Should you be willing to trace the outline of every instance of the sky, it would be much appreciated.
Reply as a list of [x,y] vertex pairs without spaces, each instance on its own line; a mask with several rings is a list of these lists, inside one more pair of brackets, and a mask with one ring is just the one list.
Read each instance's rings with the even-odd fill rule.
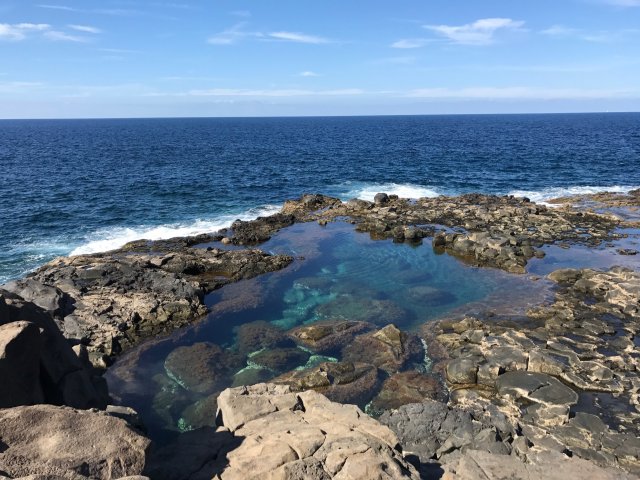
[[349,115],[640,111],[640,0],[105,0],[0,0],[0,118],[47,118],[233,116]]

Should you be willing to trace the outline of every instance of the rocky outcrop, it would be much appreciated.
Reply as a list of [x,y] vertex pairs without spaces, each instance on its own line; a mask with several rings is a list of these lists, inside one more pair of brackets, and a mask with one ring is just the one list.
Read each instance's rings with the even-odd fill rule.
[[575,478],[606,480],[630,480],[636,477],[624,473],[616,469],[598,467],[592,463],[581,459],[569,458],[559,453],[547,452],[536,457],[534,461],[529,463],[524,463],[515,457],[493,454],[483,451],[469,451],[456,461],[445,465],[441,480],[486,480],[519,479],[526,480],[530,479],[565,480]]
[[526,459],[545,451],[555,451],[588,460],[602,467],[618,467],[635,474],[640,474],[640,432],[638,428],[640,416],[637,340],[640,328],[640,275],[632,270],[616,267],[607,271],[583,270],[559,270],[548,276],[559,285],[552,304],[532,308],[528,313],[528,321],[506,321],[499,318],[448,320],[428,324],[423,330],[431,355],[441,358],[434,371],[442,371],[449,387],[452,404],[473,414],[486,410],[488,405],[500,412],[520,434],[508,441],[512,452]]
[[77,408],[104,407],[109,403],[106,384],[102,378],[95,374],[86,357],[86,352],[80,347],[75,352],[61,333],[48,312],[13,293],[0,289],[0,385],[0,408],[43,403],[72,406]]
[[171,331],[201,317],[207,310],[203,302],[205,294],[226,284],[284,268],[293,260],[290,256],[270,255],[257,250],[237,250],[229,251],[212,248],[193,248],[187,238],[154,242],[138,241],[112,252],[55,259],[25,279],[8,285],[14,292],[21,292],[38,302],[56,316],[60,328],[66,337],[86,346],[92,363],[99,367],[106,367],[114,355],[146,338]]
[[21,477],[78,479],[85,478],[108,480],[141,474],[145,466],[146,456],[150,441],[132,428],[122,419],[94,411],[81,411],[65,407],[57,407],[48,405],[18,407],[0,410],[0,474],[15,478]]
[[245,479],[249,471],[256,478],[361,479],[382,479],[419,478],[413,467],[404,461],[400,452],[396,450],[397,438],[390,430],[367,416],[355,406],[332,403],[323,396],[312,391],[293,393],[288,387],[263,384],[250,387],[225,390],[219,397],[219,417],[223,425],[243,442],[227,455],[228,466],[219,474],[220,480]]

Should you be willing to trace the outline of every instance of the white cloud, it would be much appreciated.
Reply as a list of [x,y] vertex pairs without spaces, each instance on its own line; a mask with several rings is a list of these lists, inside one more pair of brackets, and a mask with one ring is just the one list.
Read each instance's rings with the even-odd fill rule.
[[40,8],[41,8],[57,10],[70,11],[79,11],[76,9],[68,6],[62,5],[41,4],[40,4],[36,6]]
[[229,45],[234,44],[243,39],[249,37],[261,37],[264,35],[259,32],[252,32],[244,30],[248,22],[239,22],[231,27],[208,38],[208,43],[215,45]]
[[20,23],[18,24],[8,24],[0,23],[0,39],[6,39],[16,41],[24,40],[28,35],[30,33],[37,32],[41,32],[49,30],[51,26],[47,24]]
[[365,93],[362,89],[357,89],[314,90],[296,89],[226,89],[222,88],[220,89],[198,90],[192,90],[186,93],[190,96],[203,96],[226,97],[293,97],[316,96],[336,96],[361,95]]
[[82,32],[87,33],[97,34],[102,33],[102,30],[98,28],[90,26],[84,25],[79,25],[71,24],[67,26],[74,30]]
[[312,71],[303,71],[299,73],[298,76],[305,77],[316,77],[321,76],[317,73]]
[[620,90],[598,89],[563,88],[556,89],[552,88],[517,87],[471,87],[458,89],[444,88],[435,88],[417,89],[409,92],[405,95],[412,98],[439,99],[471,99],[494,100],[568,100],[591,99],[634,98],[640,95],[640,90]]
[[322,37],[311,35],[295,32],[280,31],[278,32],[273,32],[268,34],[269,37],[280,40],[302,43],[313,44],[325,44],[331,42],[327,39]]
[[590,32],[575,28],[568,27],[561,25],[554,25],[540,32],[541,34],[557,38],[573,38],[585,41],[597,43],[605,43],[625,40],[630,36],[636,35],[640,33],[640,30],[634,29],[625,29],[617,31],[602,31]]
[[420,48],[433,41],[432,39],[415,38],[413,39],[402,39],[395,42],[391,45],[392,48],[405,49]]
[[441,25],[426,25],[423,27],[446,38],[455,44],[484,46],[494,43],[495,39],[495,34],[499,31],[516,31],[521,30],[524,25],[524,21],[518,21],[507,18],[488,18],[478,20],[472,23],[459,26]]
[[60,31],[51,30],[44,32],[44,36],[48,39],[54,41],[61,41],[76,42],[80,43],[87,42],[87,39],[83,37],[68,34]]

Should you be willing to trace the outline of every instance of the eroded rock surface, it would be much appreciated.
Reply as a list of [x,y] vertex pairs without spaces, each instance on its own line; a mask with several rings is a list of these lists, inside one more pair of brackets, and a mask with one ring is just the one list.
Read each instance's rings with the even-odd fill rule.
[[227,454],[228,466],[220,475],[221,480],[246,479],[249,472],[257,478],[361,479],[382,479],[419,478],[414,468],[404,460],[396,448],[397,439],[394,433],[365,414],[355,406],[332,403],[323,396],[312,391],[295,393],[285,386],[263,384],[250,387],[225,390],[219,398],[219,414],[223,424],[238,438],[243,438],[240,446]]
[[18,407],[0,410],[0,472],[13,478],[35,476],[29,478],[55,478],[74,479],[85,478],[109,480],[141,474],[145,466],[146,456],[150,441],[132,428],[123,420],[107,414],[94,411],[81,411],[66,407],[57,407],[48,405]]
[[[293,260],[290,256],[270,255],[257,250],[244,250],[226,251],[218,249],[191,248],[192,242],[205,241],[210,237],[196,237],[192,239],[178,239],[154,242],[138,241],[112,252],[57,259],[45,265],[25,279],[7,285],[14,291],[24,293],[34,298],[57,317],[60,328],[66,337],[86,345],[93,363],[104,368],[114,355],[148,337],[172,331],[201,317],[207,310],[203,302],[205,294],[228,283],[284,268]],[[45,292],[46,296],[40,296],[38,292]]]

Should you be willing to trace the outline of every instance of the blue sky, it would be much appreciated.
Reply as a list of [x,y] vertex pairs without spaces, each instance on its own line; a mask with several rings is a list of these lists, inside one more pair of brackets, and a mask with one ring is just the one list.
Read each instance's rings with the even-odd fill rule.
[[253,0],[2,0],[0,7],[0,118],[310,115],[473,113],[591,111],[640,111],[640,0]]

